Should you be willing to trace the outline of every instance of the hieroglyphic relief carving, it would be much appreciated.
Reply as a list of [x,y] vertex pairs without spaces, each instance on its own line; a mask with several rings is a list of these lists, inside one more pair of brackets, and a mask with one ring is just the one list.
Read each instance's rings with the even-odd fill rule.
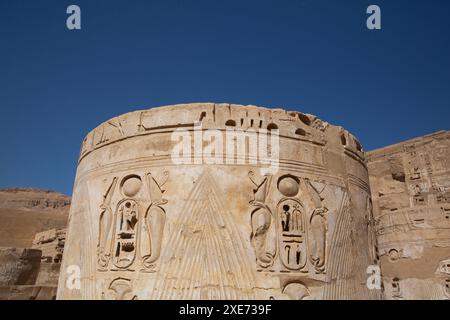
[[252,228],[251,241],[254,248],[258,264],[262,267],[266,268],[272,265],[276,254],[276,245],[272,244],[276,237],[273,223],[274,219],[271,210],[265,202],[270,189],[270,185],[273,177],[269,175],[263,177],[262,182],[255,182],[255,173],[251,171],[249,174],[250,179],[256,187],[254,190],[254,200],[250,202],[252,206],[256,207],[251,214],[251,224]]
[[164,192],[162,188],[167,181],[169,176],[168,172],[164,172],[164,176],[159,184],[157,181],[151,174],[152,173],[147,174],[147,181],[149,188],[150,204],[145,214],[143,226],[143,237],[146,237],[141,243],[141,247],[142,263],[146,271],[150,271],[154,269],[154,264],[160,256],[162,240],[166,217],[166,213],[163,206],[168,201],[162,197]]
[[120,118],[114,118],[104,123],[100,126],[94,131],[94,142],[95,146],[98,146],[119,138],[125,135]]
[[122,124],[119,118],[115,118],[106,122],[108,123],[108,124],[116,129],[120,136],[124,136],[125,134],[123,129]]
[[290,199],[283,199],[278,205],[277,211],[279,224],[279,229],[278,231],[280,236],[279,247],[280,257],[283,264],[288,270],[303,271],[306,266],[307,260],[307,236],[305,212],[302,204],[298,200]]
[[[278,180],[277,187],[279,193],[270,192],[271,176],[262,177],[261,182],[256,181],[254,172],[249,172],[249,178],[256,187],[253,191],[254,199],[250,204],[255,207],[251,214],[252,233],[251,237],[258,265],[266,271],[273,270],[272,266],[282,272],[293,272],[323,274],[325,273],[327,249],[327,218],[328,210],[323,204],[323,200],[318,192],[308,179],[300,178],[290,175],[281,176]],[[267,202],[269,194],[278,199],[275,211],[271,209]],[[280,265],[274,267],[275,257],[279,257]],[[269,237],[271,232],[277,233]]]
[[310,292],[307,286],[301,283],[295,282],[294,283],[290,283],[285,286],[282,291],[282,293],[288,296],[290,300],[304,300],[310,296]]
[[378,263],[379,258],[377,242],[376,237],[376,224],[373,213],[373,204],[370,196],[368,195],[367,194],[366,201],[366,218],[368,225],[367,231],[368,235],[368,247],[370,259],[373,263]]
[[140,217],[139,206],[136,201],[128,198],[121,200],[116,211],[114,240],[113,253],[113,262],[116,267],[122,269],[130,267],[134,261],[136,254],[136,249],[138,238],[138,224],[141,219]]
[[112,281],[108,287],[102,294],[102,300],[137,300],[137,296],[133,292],[131,280],[123,278],[117,278]]
[[[387,299],[436,299],[444,297],[441,287],[444,282],[445,275],[432,273],[429,269],[423,268],[421,264],[437,263],[448,256],[450,233],[450,211],[447,204],[449,198],[448,193],[450,189],[448,167],[444,163],[449,160],[450,150],[449,132],[442,131],[423,137],[418,138],[367,153],[368,164],[374,213],[377,223],[377,244],[379,248],[380,264],[385,283]],[[399,293],[392,294],[389,289],[393,287],[397,288],[396,282],[390,279],[398,279]],[[411,271],[415,270],[422,270],[419,274]],[[436,284],[439,283],[439,291]]]
[[445,279],[443,287],[444,287],[444,294],[449,300],[450,298],[450,278],[446,279]]
[[325,207],[314,209],[310,222],[311,238],[309,244],[310,256],[311,262],[314,266],[316,273],[320,274],[325,273],[326,254],[327,238],[327,217],[326,215],[328,211]]
[[448,276],[450,276],[450,259],[447,259],[440,262],[436,273]]
[[[315,116],[282,110],[224,104],[189,104],[127,113],[99,126],[88,135],[79,159],[68,250],[64,264],[83,264],[83,291],[79,293],[61,286],[58,294],[61,299],[87,298],[94,299],[101,298],[102,289],[106,297],[131,299],[136,294],[141,299],[257,299],[264,298],[317,299],[328,298],[343,299],[356,297],[368,290],[361,279],[369,260],[366,251],[367,236],[363,219],[365,203],[360,191],[367,182],[367,169],[364,165],[364,157],[353,137],[345,130],[318,120]],[[230,129],[271,131],[279,128],[280,144],[279,170],[271,176],[250,175],[251,181],[245,176],[251,171],[260,172],[261,164],[205,163],[175,164],[171,154],[174,144],[171,134],[182,128],[195,138],[197,122],[202,123],[202,131],[213,130],[224,134]],[[170,172],[178,181],[169,184],[170,194],[165,193],[162,167],[170,167]],[[359,189],[346,183],[350,174]],[[341,205],[345,197],[352,200],[352,205]],[[98,239],[98,257],[92,254]],[[324,294],[327,286],[332,287],[328,295]],[[341,135],[345,136],[347,144],[343,145]],[[63,274],[61,284],[68,278]]]
[[106,192],[103,196],[103,201],[100,207],[101,212],[100,213],[98,245],[97,244],[98,252],[97,250],[99,268],[103,270],[107,268],[109,261],[111,253],[112,234],[112,230],[111,226],[113,219],[113,213],[111,209],[111,199],[115,189],[117,182],[117,177],[114,177],[109,187]]
[[[168,202],[161,195],[165,192],[162,188],[168,178],[168,172],[164,172],[164,176],[159,184],[151,173],[142,176],[134,174],[123,177],[118,187],[119,177],[114,177],[103,197],[103,201],[100,207],[99,235],[98,242],[98,268],[102,271],[109,270],[134,270],[134,268],[141,268],[148,272],[154,272],[155,264],[160,255],[165,219],[165,211],[162,206]],[[112,202],[117,202],[116,211],[112,211]],[[135,266],[135,262],[138,255],[140,264]],[[145,211],[144,203],[149,203]]]
[[400,285],[400,280],[397,278],[393,278],[392,280],[391,287],[392,285],[391,291],[392,289],[392,298],[395,299],[402,299],[402,293]]
[[442,288],[444,296],[448,299],[450,299],[450,259],[445,259],[440,262],[437,268],[436,273],[437,277],[441,278],[442,284]]

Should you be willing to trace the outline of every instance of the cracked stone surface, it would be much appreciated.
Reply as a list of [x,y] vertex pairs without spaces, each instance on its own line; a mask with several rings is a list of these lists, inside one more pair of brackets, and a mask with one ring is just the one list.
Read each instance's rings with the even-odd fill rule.
[[[355,137],[343,128],[326,123],[312,115],[276,109],[225,104],[200,103],[156,108],[128,113],[105,122],[88,134],[82,144],[74,189],[58,290],[58,299],[356,299],[381,299],[381,291],[366,288],[366,267],[378,263],[368,173],[362,147]],[[237,139],[227,139],[226,132],[261,132],[266,130],[272,139],[279,130],[279,171],[268,173],[261,162],[253,163],[242,152],[229,158],[237,162],[216,162],[231,155],[216,144],[220,136],[233,144]],[[191,144],[195,157],[180,156],[175,164],[172,155],[177,141],[172,141],[172,134],[182,131],[192,138],[200,132],[200,152]],[[81,281],[79,289],[65,286],[70,274],[63,271],[72,266],[79,267]],[[206,156],[205,147],[215,145],[213,158]]]

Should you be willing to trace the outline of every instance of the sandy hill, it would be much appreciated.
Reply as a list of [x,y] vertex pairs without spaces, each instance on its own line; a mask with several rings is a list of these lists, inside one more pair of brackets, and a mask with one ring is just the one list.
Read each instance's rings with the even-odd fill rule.
[[0,247],[31,247],[35,233],[53,228],[66,228],[68,216],[70,205],[70,197],[49,190],[29,189],[24,189],[17,188],[13,189],[0,189]]

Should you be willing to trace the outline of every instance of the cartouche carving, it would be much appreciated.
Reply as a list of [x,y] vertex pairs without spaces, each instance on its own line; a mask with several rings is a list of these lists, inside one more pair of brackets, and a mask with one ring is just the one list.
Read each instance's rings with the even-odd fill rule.
[[[168,172],[164,172],[164,176],[158,183],[156,178],[150,173],[141,176],[136,174],[128,175],[122,178],[118,187],[118,177],[114,177],[112,182],[103,197],[100,216],[99,227],[98,254],[98,267],[100,271],[113,270],[128,270],[132,271],[138,268],[148,272],[154,272],[156,262],[160,256],[163,233],[165,222],[165,211],[162,206],[168,202],[161,195],[165,192],[162,188],[168,178]],[[114,214],[111,208],[113,200],[118,202]],[[135,261],[139,256],[140,265]],[[150,203],[145,210],[145,203]],[[112,265],[109,264],[112,259]]]
[[[256,187],[254,191],[254,200],[250,204],[258,208],[252,211],[251,217],[252,231],[251,238],[258,264],[263,269],[269,271],[278,256],[281,263],[277,268],[282,272],[299,272],[303,274],[313,273],[317,275],[324,274],[326,269],[327,241],[327,218],[328,210],[322,203],[322,199],[319,193],[312,185],[309,180],[290,175],[281,176],[278,180],[277,187],[279,194],[270,191],[271,176],[264,176],[260,182],[255,181],[255,174],[251,171],[248,176]],[[279,199],[274,216],[268,202],[269,195]],[[271,231],[277,234],[269,237]],[[275,250],[268,250],[274,246]]]
[[284,199],[278,204],[277,208],[279,227],[278,231],[280,236],[279,244],[280,256],[282,263],[288,270],[299,271],[304,271],[307,261],[307,235],[305,213],[303,206],[298,200],[290,199]]
[[116,226],[115,224],[115,234],[113,252],[113,262],[116,267],[122,269],[129,268],[134,261],[136,254],[136,248],[139,234],[138,233],[138,225],[141,219],[140,218],[139,206],[136,201],[126,198],[119,202],[115,217]]
[[[202,103],[164,107],[127,113],[107,121],[89,133],[84,141],[78,164],[67,244],[62,269],[79,264],[83,274],[82,290],[69,290],[64,286],[68,276],[62,272],[58,299],[98,299],[102,297],[113,299],[194,299],[339,299],[376,298],[379,294],[366,288],[366,268],[373,262],[368,251],[367,209],[366,196],[369,192],[365,155],[354,137],[342,128],[328,124],[311,115],[291,111],[229,104]],[[174,161],[174,150],[180,142],[173,138],[181,133],[184,142],[190,141],[191,148],[179,148],[187,162]],[[442,189],[440,198],[429,197],[424,200],[439,202],[439,217],[447,216],[446,190]],[[265,163],[269,153],[278,155],[274,170],[269,172]],[[259,137],[274,136],[278,133],[279,150]],[[213,149],[221,134],[228,148],[216,148],[212,159]],[[421,190],[420,196],[426,196],[426,186],[418,179]],[[258,146],[253,145],[255,130]],[[226,132],[231,130],[233,134],[229,140]],[[244,140],[239,138],[238,133],[245,134]],[[251,152],[258,148],[257,157]],[[433,165],[433,157],[431,152],[429,159]],[[442,281],[438,288],[442,295]],[[220,159],[228,161],[204,161]]]

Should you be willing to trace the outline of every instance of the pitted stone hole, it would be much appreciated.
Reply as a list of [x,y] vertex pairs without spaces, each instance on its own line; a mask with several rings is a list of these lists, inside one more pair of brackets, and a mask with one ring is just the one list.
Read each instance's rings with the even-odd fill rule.
[[402,172],[394,172],[396,173],[392,173],[392,178],[397,181],[402,182],[404,183],[406,180],[405,174]]
[[134,249],[134,244],[131,242],[125,242],[127,243],[123,243],[122,248],[123,251],[128,252],[133,252],[135,248]]
[[311,126],[311,121],[309,117],[304,114],[300,113],[298,113],[298,117],[300,120],[301,121],[305,124],[309,126],[310,124]]
[[399,278],[395,277],[397,278],[393,278],[392,283],[392,288],[394,289],[398,289],[399,287],[399,280],[400,282]]
[[289,212],[290,206],[288,205],[284,205],[283,208],[283,210],[287,212],[288,210]]
[[300,128],[298,128],[295,133],[296,135],[305,136],[306,136],[306,131]]
[[225,125],[230,127],[234,127],[236,126],[236,122],[235,121],[230,119],[231,120],[226,121]]
[[342,134],[341,137],[341,142],[343,146],[346,146],[347,144],[346,138],[344,134]]
[[396,262],[400,258],[398,250],[394,249],[391,249],[389,252],[389,258],[391,262]]

